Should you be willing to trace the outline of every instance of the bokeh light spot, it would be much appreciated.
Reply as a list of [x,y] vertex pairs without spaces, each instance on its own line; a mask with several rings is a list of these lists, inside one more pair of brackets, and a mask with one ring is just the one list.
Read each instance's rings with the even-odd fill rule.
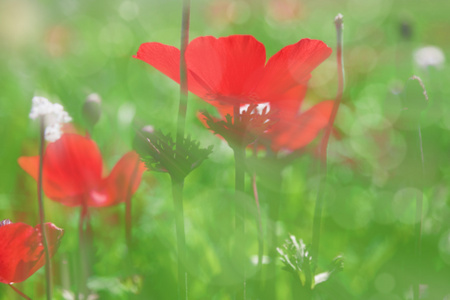
[[100,47],[105,54],[109,56],[121,56],[128,55],[131,51],[131,47],[134,47],[133,42],[133,34],[127,26],[123,24],[119,23],[110,23],[101,29],[99,37]]
[[438,248],[439,246],[439,252],[441,257],[444,262],[450,265],[450,230],[448,230],[442,234],[440,238]]
[[396,282],[395,283],[395,278],[390,274],[386,273],[382,273],[377,276],[375,280],[375,286],[377,290],[381,293],[389,293],[394,289]]
[[122,18],[127,21],[130,21],[136,18],[139,13],[139,8],[134,2],[130,1],[125,1],[119,5],[119,13]]
[[[400,190],[395,194],[392,204],[392,209],[398,220],[403,223],[409,224],[413,224],[417,222],[416,215],[416,198],[420,196],[423,192],[418,189],[413,187],[408,187]],[[423,200],[423,208],[422,215],[426,214],[428,206],[426,197],[424,195]]]

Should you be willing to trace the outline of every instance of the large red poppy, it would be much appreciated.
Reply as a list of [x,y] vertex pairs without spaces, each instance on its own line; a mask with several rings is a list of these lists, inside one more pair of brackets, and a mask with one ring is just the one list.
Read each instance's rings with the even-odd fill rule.
[[[142,174],[146,168],[143,162],[139,162],[139,155],[133,151],[126,153],[114,167],[107,177],[102,177],[103,169],[102,156],[95,142],[89,138],[81,135],[66,133],[57,141],[47,146],[43,161],[43,189],[48,198],[68,206],[78,206],[101,207],[114,205],[125,201],[127,195],[136,191],[140,183]],[[32,157],[20,157],[18,161],[21,167],[36,180],[38,179],[39,156]]]
[[[233,35],[228,37],[216,38],[211,36],[199,37],[191,41],[188,46],[185,54],[187,66],[188,84],[189,90],[206,101],[215,105],[232,105],[281,101],[286,93],[299,92],[301,97],[302,89],[298,86],[305,86],[311,75],[311,71],[330,55],[332,51],[326,44],[319,40],[303,39],[296,43],[285,47],[275,54],[266,62],[265,46],[250,35]],[[175,81],[179,83],[180,79],[180,50],[174,47],[155,42],[143,43],[134,57],[144,61],[151,65]]]
[[[0,282],[7,284],[15,283],[24,281],[33,274],[45,264],[45,257],[44,248],[42,244],[41,229],[40,225],[33,227],[23,223],[12,223],[8,220],[0,221]],[[60,240],[63,235],[63,230],[50,223],[45,223],[45,228],[50,258],[56,253]]]

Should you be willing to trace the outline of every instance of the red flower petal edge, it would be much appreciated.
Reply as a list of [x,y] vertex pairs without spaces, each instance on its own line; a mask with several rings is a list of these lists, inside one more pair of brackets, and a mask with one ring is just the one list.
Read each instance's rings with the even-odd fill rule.
[[145,164],[141,162],[139,156],[134,150],[125,154],[114,167],[109,176],[103,180],[98,190],[92,190],[89,199],[88,206],[95,207],[101,207],[114,205],[125,201],[127,197],[129,197],[134,194],[139,186],[143,172],[146,170]]
[[[88,137],[76,134],[63,134],[61,138],[55,142],[48,145],[44,156],[43,169],[43,189],[47,197],[66,206],[80,206],[84,205],[100,207],[113,205],[124,201],[129,189],[133,194],[139,185],[145,167],[144,163],[139,161],[139,156],[134,152],[130,152],[124,155],[107,178],[102,177],[103,164],[101,154],[96,144]],[[39,156],[32,157],[20,157],[18,161],[19,165],[36,180],[38,179],[38,172]],[[136,173],[131,183],[131,178],[136,167]],[[130,190],[128,185],[132,185]]]
[[283,149],[286,150],[294,151],[303,147],[310,143],[318,135],[319,131],[327,125],[330,117],[334,102],[332,101],[323,101],[295,117],[290,119],[281,119],[279,123],[277,123],[274,131],[270,133],[272,141],[272,147],[275,152]]
[[[41,225],[33,227],[24,223],[12,223],[8,220],[4,220],[0,224],[0,282],[7,284],[22,282],[32,275],[45,264],[45,257],[44,248],[41,242]],[[50,258],[56,253],[61,238],[62,238],[64,231],[51,223],[44,223],[46,232]]]
[[[228,37],[216,38],[210,36],[198,37],[190,42],[186,51],[186,57],[188,72],[188,89],[193,93],[208,102],[215,105],[230,105],[279,101],[280,96],[299,85],[305,85],[309,79],[311,71],[330,55],[332,51],[326,44],[319,40],[303,39],[295,44],[287,46],[282,49],[266,62],[265,46],[250,35],[233,35]],[[152,42],[142,44],[134,57],[151,65],[175,81],[179,83],[179,62],[180,52],[177,48],[159,43]]]

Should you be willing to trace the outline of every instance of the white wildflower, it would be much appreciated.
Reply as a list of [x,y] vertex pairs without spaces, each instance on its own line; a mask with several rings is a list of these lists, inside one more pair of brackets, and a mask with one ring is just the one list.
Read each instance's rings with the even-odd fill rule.
[[61,131],[62,123],[66,123],[71,121],[72,119],[66,111],[65,112],[63,106],[57,103],[53,104],[47,99],[43,97],[33,97],[32,102],[32,107],[29,116],[32,119],[36,119],[42,117],[44,121],[45,131],[45,139],[48,141],[53,142],[57,140],[61,137]]
[[416,64],[420,67],[424,69],[425,69],[429,66],[432,66],[437,68],[441,68],[443,65],[445,61],[445,57],[443,52],[440,48],[433,46],[428,46],[420,48],[414,52],[414,59]]

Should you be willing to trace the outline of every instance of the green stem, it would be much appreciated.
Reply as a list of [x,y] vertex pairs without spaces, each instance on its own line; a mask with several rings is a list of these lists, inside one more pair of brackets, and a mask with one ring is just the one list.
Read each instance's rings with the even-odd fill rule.
[[[174,203],[177,241],[178,273],[178,294],[180,300],[188,299],[188,292],[187,275],[185,267],[186,257],[185,231],[184,222],[183,199],[184,175],[178,174],[171,174],[173,199]],[[180,47],[180,99],[178,113],[176,137],[176,156],[183,152],[183,143],[185,132],[185,122],[187,109],[188,91],[187,65],[185,55],[189,40],[190,6],[190,0],[183,0],[181,36]]]
[[[423,190],[421,187],[421,191],[418,192],[416,199],[416,211],[415,234],[415,252],[416,260],[419,264],[421,261],[421,249],[422,229],[422,225],[423,203]],[[413,299],[418,300],[420,297],[420,292],[419,288],[420,282],[420,272],[417,272],[417,278],[413,285]],[[419,130],[420,148],[422,156],[422,171],[424,167],[424,163],[422,144],[420,125],[419,126]]]
[[258,270],[261,270],[262,265],[262,261],[264,250],[264,242],[263,235],[262,222],[260,204],[259,200],[258,189],[256,179],[256,174],[253,174],[252,179],[252,186],[255,200],[255,204],[257,213],[258,237]]
[[11,284],[8,285],[14,290],[14,291],[25,299],[30,300],[32,299],[26,295],[22,292],[16,288]]
[[257,280],[256,287],[257,294],[260,298],[262,294],[261,286],[263,273],[262,272],[262,263],[264,251],[264,240],[262,222],[261,212],[258,191],[256,173],[254,173],[252,177],[252,184],[254,196],[255,201],[256,211],[257,212],[256,217],[258,232],[258,251],[257,272],[258,276],[254,276],[255,280]]
[[140,161],[138,160],[133,170],[132,174],[130,178],[130,184],[128,185],[126,197],[125,202],[126,206],[125,217],[125,231],[127,247],[129,252],[131,252],[132,244],[132,202],[131,202],[133,191],[133,184],[136,178],[138,172]]
[[180,98],[178,114],[177,127],[177,134],[176,139],[177,149],[180,145],[180,142],[184,139],[185,129],[185,123],[187,108],[188,91],[187,68],[187,64],[185,56],[186,51],[189,41],[189,34],[190,12],[190,0],[183,0],[182,17],[181,39],[180,46]]
[[39,161],[39,165],[38,188],[39,217],[42,235],[42,243],[44,248],[45,256],[45,266],[46,288],[46,296],[48,300],[52,300],[52,283],[51,272],[50,257],[49,253],[48,246],[47,236],[45,228],[45,214],[43,200],[43,183],[42,185],[43,177],[43,162],[44,158],[45,138],[45,122],[44,117],[40,117],[40,130]]
[[[335,22],[337,34],[337,59],[338,81],[338,88],[336,97],[328,124],[323,135],[320,146],[320,176],[313,221],[312,244],[311,254],[312,258],[312,274],[315,274],[315,269],[317,266],[318,256],[320,241],[320,231],[322,214],[324,203],[325,188],[324,185],[327,179],[327,148],[329,139],[342,97],[344,86],[344,80],[343,57],[342,53],[343,49],[343,18],[340,14],[335,18]],[[312,286],[312,282],[307,282],[308,286]]]
[[[242,267],[243,285],[238,290],[237,299],[246,299],[246,251],[245,228],[246,209],[246,205],[244,202],[243,196],[245,189],[245,170],[244,166],[245,160],[245,149],[238,147],[234,148],[235,168],[235,225],[236,247],[235,251],[237,266]],[[239,294],[241,290],[244,294]]]
[[268,255],[270,259],[268,267],[268,273],[266,277],[266,281],[268,280],[266,291],[267,299],[276,299],[277,276],[276,263],[278,254],[276,249],[278,244],[277,227],[277,223],[279,216],[279,212],[280,204],[283,200],[281,191],[282,181],[281,170],[276,169],[272,174],[271,178],[266,177],[267,184],[269,185],[270,189],[266,191],[269,203],[269,216],[268,229],[267,229],[269,237],[268,244]]
[[[421,247],[422,233],[423,211],[423,188],[421,185],[421,189],[416,198],[416,211],[415,234],[415,253],[417,262],[421,262]],[[425,170],[424,163],[424,159],[422,137],[420,124],[419,122],[418,129],[419,143],[421,158],[421,162],[422,172],[421,176],[423,181]],[[419,288],[420,282],[420,272],[417,272],[418,276],[417,280],[413,286],[413,299],[418,300],[420,297],[420,292]]]
[[180,179],[172,176],[172,189],[175,212],[176,234],[177,238],[178,278],[178,289],[179,299],[188,299],[187,273],[185,268],[186,258],[185,233],[184,218],[183,197],[184,179]]
[[87,295],[87,280],[88,274],[87,267],[88,269],[87,254],[87,249],[86,232],[84,228],[87,222],[88,214],[88,209],[86,205],[82,205],[80,213],[79,228],[79,247],[80,265],[79,280],[79,284],[78,299],[86,299]]
[[[417,194],[416,199],[416,207],[415,230],[415,252],[416,260],[420,265],[421,259],[421,247],[422,233],[423,211],[423,181],[425,174],[425,168],[422,135],[420,123],[420,118],[418,118],[417,123],[419,143],[420,154],[421,170],[420,190]],[[418,276],[413,283],[413,299],[418,300],[420,297],[420,272],[417,272]],[[408,79],[413,80],[417,80],[422,88],[425,101],[428,102],[428,97],[427,92],[423,83],[420,77],[414,75]]]
[[242,202],[242,195],[245,190],[245,171],[243,165],[245,161],[245,149],[234,149],[235,169],[235,196],[236,203],[235,210],[236,214],[235,219],[235,228],[237,232],[245,232],[245,226],[244,222],[245,216],[245,206]]
[[[246,299],[246,256],[245,229],[246,205],[244,202],[243,196],[245,192],[245,148],[242,144],[232,145],[235,162],[235,232],[236,240],[235,251],[237,266],[242,268],[243,281],[243,285],[237,289],[236,299]],[[240,120],[240,105],[236,104],[234,107],[234,125],[238,127]]]

